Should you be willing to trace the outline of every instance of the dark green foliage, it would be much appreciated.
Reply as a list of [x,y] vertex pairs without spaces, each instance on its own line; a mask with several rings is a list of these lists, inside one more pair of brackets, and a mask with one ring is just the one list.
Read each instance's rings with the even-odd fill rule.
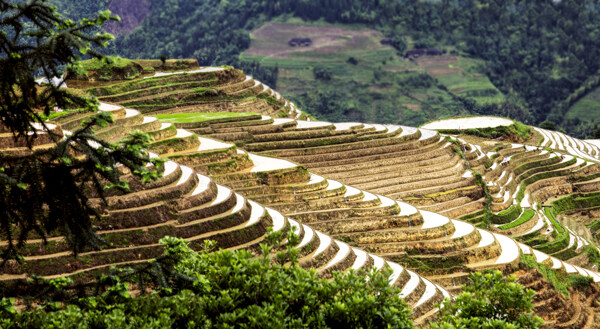
[[332,74],[331,70],[325,67],[314,67],[313,70],[313,74],[315,78],[316,79],[324,81],[328,81],[332,79]]
[[596,247],[592,245],[585,245],[583,249],[583,253],[587,254],[589,262],[593,264],[600,265],[600,253]]
[[548,242],[535,246],[535,250],[536,249],[545,253],[550,254],[557,252],[567,247],[569,243],[570,236],[568,232],[564,232],[564,233],[557,235],[553,241]]
[[544,129],[551,130],[556,130],[556,126],[554,122],[546,120],[546,121],[543,122],[539,124],[539,127]]
[[591,137],[596,139],[600,139],[600,125],[595,125],[594,129],[592,133],[592,136]]
[[570,287],[572,287],[576,289],[583,289],[588,287],[593,283],[593,279],[591,277],[580,275],[571,275],[568,282]]
[[254,78],[266,84],[272,88],[277,88],[278,70],[279,72],[278,66],[272,67],[263,67],[260,63],[252,61],[240,61],[235,63],[234,62],[235,67],[243,70],[246,74],[250,75]]
[[[353,272],[333,274],[333,279],[327,280],[319,277],[314,270],[306,271],[297,265],[297,252],[294,246],[298,241],[297,235],[288,234],[290,245],[278,252],[266,245],[262,245],[262,256],[257,258],[247,250],[210,252],[210,243],[206,250],[198,252],[192,251],[184,240],[166,237],[160,241],[166,246],[164,255],[148,265],[151,270],[145,272],[155,280],[155,293],[134,297],[128,291],[127,278],[134,279],[137,275],[130,274],[105,276],[100,281],[105,285],[98,295],[86,298],[69,300],[62,306],[53,301],[43,302],[44,307],[29,311],[16,313],[9,299],[3,299],[0,312],[0,325],[4,328],[37,328],[51,323],[60,328],[117,328],[187,328],[191,327],[216,328],[413,328],[406,303],[399,297],[399,290],[390,286],[388,280],[389,271],[373,272],[363,275]],[[283,235],[271,234],[268,238],[278,245]],[[290,261],[290,266],[278,265]]]
[[569,196],[553,201],[552,205],[556,214],[576,209],[592,208],[600,206],[600,192],[593,192],[595,193],[569,195]]
[[[81,107],[89,106],[89,100],[68,93],[65,89],[58,86],[48,85],[44,88],[37,88],[34,77],[38,73],[50,80],[54,77],[60,77],[62,65],[70,64],[79,58],[82,53],[99,56],[99,54],[90,49],[89,45],[94,44],[100,46],[113,37],[107,34],[92,36],[86,35],[95,25],[102,24],[111,19],[110,12],[104,12],[96,18],[78,23],[62,20],[58,14],[43,0],[19,1],[1,0],[0,37],[0,99],[0,115],[3,124],[12,132],[21,137],[25,137],[28,131],[33,131],[32,120],[40,123],[39,108],[48,116],[54,105],[63,108],[76,106]],[[31,47],[36,43],[38,47]]]
[[533,307],[532,298],[535,292],[516,283],[514,275],[506,276],[497,270],[493,271],[472,273],[469,279],[469,283],[463,286],[463,292],[453,300],[447,300],[440,309],[440,321],[432,324],[431,328],[540,328],[543,323],[542,319],[532,313]]
[[132,79],[138,77],[143,71],[143,67],[132,60],[109,56],[101,59],[97,58],[77,62],[77,65],[86,72],[85,77],[81,77],[80,75],[69,72],[68,79],[75,79],[109,81],[115,80]]
[[145,180],[157,177],[157,173],[145,167],[150,160],[144,148],[148,146],[149,136],[137,132],[117,144],[110,144],[97,139],[93,134],[93,128],[103,127],[112,122],[111,114],[103,113],[91,117],[82,127],[65,138],[59,132],[47,129],[46,135],[50,137],[52,146],[33,150],[33,143],[36,137],[34,123],[45,127],[43,119],[49,117],[52,107],[58,106],[67,110],[72,109],[88,111],[97,110],[98,101],[72,94],[65,89],[49,84],[38,86],[34,80],[36,72],[48,80],[61,75],[61,70],[86,54],[99,58],[100,54],[90,49],[91,45],[101,46],[112,37],[106,34],[88,35],[98,26],[113,18],[108,11],[100,13],[98,17],[77,22],[62,19],[47,2],[42,0],[18,1],[0,0],[0,32],[0,99],[0,131],[12,131],[15,141],[28,145],[19,152],[6,152],[0,158],[0,184],[2,191],[0,201],[0,238],[8,243],[2,250],[2,258],[19,258],[16,249],[34,232],[43,239],[58,230],[64,236],[75,254],[87,247],[98,247],[101,241],[95,234],[91,224],[91,217],[101,218],[96,209],[89,204],[86,190],[92,190],[101,197],[106,187],[116,187],[125,190],[128,186],[121,180],[116,165],[120,163]]

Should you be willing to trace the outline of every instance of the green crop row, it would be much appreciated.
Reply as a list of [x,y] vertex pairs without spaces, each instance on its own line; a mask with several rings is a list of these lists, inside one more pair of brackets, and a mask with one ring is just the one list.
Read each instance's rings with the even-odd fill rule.
[[504,230],[505,230],[513,228],[523,224],[532,219],[535,214],[535,211],[531,209],[526,209],[517,220],[514,221],[507,224],[502,225],[497,228]]
[[600,206],[600,192],[595,192],[587,194],[579,195],[572,195],[553,201],[552,204],[556,214],[575,209],[580,209],[587,208],[596,207]]
[[520,214],[522,210],[520,206],[518,205],[514,205],[509,208],[497,214],[492,214],[491,222],[495,224],[505,224],[510,222],[516,219]]

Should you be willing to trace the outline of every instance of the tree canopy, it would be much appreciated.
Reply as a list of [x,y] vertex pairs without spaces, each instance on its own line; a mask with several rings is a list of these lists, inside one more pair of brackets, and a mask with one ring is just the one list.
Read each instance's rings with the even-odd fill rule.
[[[205,250],[197,252],[190,249],[184,240],[168,237],[161,240],[165,247],[164,255],[149,264],[148,268],[157,270],[144,272],[154,274],[147,287],[153,287],[152,293],[142,290],[134,297],[130,291],[132,282],[139,288],[139,281],[129,281],[138,277],[114,273],[103,277],[99,282],[104,284],[99,294],[90,297],[40,301],[41,307],[23,312],[15,312],[13,301],[5,298],[0,303],[0,325],[4,328],[39,328],[52,326],[56,328],[407,328],[413,328],[407,305],[399,296],[399,289],[390,286],[388,281],[389,271],[373,271],[367,274],[352,271],[335,273],[330,281],[321,277],[313,270],[307,271],[298,266],[294,244],[298,242],[298,237],[288,234],[288,240],[296,242],[280,249],[282,234],[273,233],[267,238],[273,243],[261,245],[262,253],[259,257],[246,250],[225,250],[213,251],[209,242]],[[69,287],[70,280],[56,280],[47,283],[55,288],[43,297],[61,296]]]
[[[102,58],[92,46],[103,46],[113,37],[107,34],[91,34],[95,27],[115,18],[108,10],[91,19],[85,18],[77,22],[64,18],[45,0],[16,1],[0,0],[0,122],[0,132],[12,132],[15,148],[0,154],[0,184],[2,191],[0,202],[0,237],[9,243],[2,251],[3,258],[18,258],[18,249],[33,232],[37,238],[43,239],[58,232],[66,237],[75,253],[87,247],[98,247],[101,241],[92,229],[91,217],[100,218],[100,213],[90,204],[88,188],[101,198],[107,185],[127,189],[120,177],[119,163],[144,179],[157,178],[156,171],[146,168],[148,162],[159,164],[160,160],[151,160],[145,149],[149,141],[148,135],[136,133],[114,145],[98,139],[93,134],[94,128],[113,122],[109,113],[91,114],[80,129],[67,134],[46,124],[45,119],[55,107],[62,109],[95,112],[98,108],[98,101],[84,96],[79,96],[65,89],[63,85],[50,83],[37,85],[36,76],[51,81],[84,55]],[[39,136],[48,136],[50,147],[35,148]]]

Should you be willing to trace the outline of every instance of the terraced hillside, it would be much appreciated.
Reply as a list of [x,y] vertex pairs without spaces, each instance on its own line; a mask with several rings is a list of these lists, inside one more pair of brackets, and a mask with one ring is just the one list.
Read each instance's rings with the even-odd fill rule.
[[[164,122],[171,121],[168,114],[196,112],[252,112],[263,115],[229,122],[225,120],[204,120],[200,122],[176,122],[176,126],[198,134],[221,140],[235,142],[246,150],[269,156],[282,157],[305,165],[315,172],[333,179],[344,178],[344,182],[374,192],[384,194],[393,198],[404,198],[407,202],[454,217],[480,211],[484,206],[483,190],[476,185],[472,177],[465,177],[467,162],[459,157],[448,142],[434,131],[399,126],[367,125],[356,123],[332,124],[327,122],[295,121],[306,117],[294,105],[266,86],[239,71],[228,68],[206,68],[190,71],[185,74],[161,75],[151,78],[86,89],[91,93],[98,96],[100,100],[141,109],[143,113],[157,113]],[[467,154],[467,159],[473,167],[487,162],[485,155],[475,149]]]
[[[216,240],[222,248],[255,248],[262,240],[267,227],[271,226],[276,231],[293,227],[300,237],[301,265],[318,271],[327,276],[332,270],[391,267],[393,271],[389,282],[402,288],[402,295],[413,307],[419,324],[435,312],[434,304],[450,295],[434,281],[445,282],[439,278],[426,279],[405,267],[389,260],[389,254],[381,257],[355,247],[361,245],[339,234],[336,241],[321,231],[331,231],[332,226],[344,227],[377,225],[377,222],[395,223],[398,227],[389,231],[415,238],[436,232],[444,232],[430,241],[423,241],[424,245],[451,244],[468,236],[481,238],[477,245],[465,249],[495,250],[496,255],[471,265],[472,270],[497,267],[503,268],[516,262],[519,256],[517,244],[509,238],[494,234],[433,213],[418,210],[410,205],[354,188],[307,172],[305,168],[288,161],[269,158],[239,150],[233,145],[201,137],[182,129],[176,129],[173,135],[164,134],[155,141],[152,147],[153,151],[176,160],[167,161],[162,179],[148,186],[127,177],[132,187],[132,194],[109,196],[109,206],[101,223],[95,223],[102,237],[111,243],[110,247],[100,251],[88,251],[76,259],[71,256],[61,237],[52,237],[48,246],[42,246],[40,241],[31,239],[25,248],[26,260],[23,264],[10,266],[1,277],[4,281],[24,278],[24,273],[34,272],[50,277],[68,275],[82,280],[115,264],[123,265],[141,262],[157,256],[162,251],[157,240],[167,234],[186,238],[196,247],[200,247],[205,239]],[[157,136],[157,132],[166,131],[154,117],[144,117],[137,111],[103,103],[102,110],[112,112],[117,122],[99,133],[114,139],[131,129],[141,129]],[[276,190],[279,196],[295,199],[297,195],[304,199],[312,197],[315,202],[304,214],[293,214],[297,221],[283,215],[284,207],[279,203],[267,208],[240,195],[249,193],[258,187],[263,191],[263,199],[257,193],[256,201],[273,202],[266,192]],[[239,162],[239,166],[211,166],[202,164],[212,160],[211,164]],[[196,173],[193,167],[212,175],[215,179]],[[336,201],[344,206],[332,209],[323,205],[334,205]],[[585,273],[600,280],[600,276],[591,271]],[[59,121],[72,122],[67,114]],[[456,277],[446,277],[446,285]],[[319,204],[325,194],[327,200]],[[325,216],[338,216],[334,220]],[[218,183],[225,183],[235,190]],[[239,155],[245,160],[237,161]]]
[[[552,213],[550,196],[563,195],[578,191],[596,191],[597,154],[593,145],[565,136],[555,136],[537,128],[535,140],[550,148],[510,143],[501,144],[486,139],[471,143],[462,138],[452,139],[431,130],[401,126],[354,123],[334,123],[271,117],[260,108],[255,108],[257,115],[229,120],[196,120],[178,121],[176,115],[164,114],[160,115],[162,122],[175,122],[176,127],[185,128],[200,135],[234,143],[246,150],[266,156],[284,158],[304,165],[313,172],[355,187],[418,206],[421,210],[434,211],[452,218],[460,218],[478,226],[517,237],[521,242],[537,248],[561,260],[574,259],[583,254],[589,256],[576,258],[577,264],[592,269],[598,268],[588,259],[597,252],[596,246],[587,247],[593,239],[586,225],[594,222],[592,217],[581,225],[570,224],[565,228],[555,220],[546,218]],[[313,203],[296,191],[293,203],[279,194],[271,197],[261,196],[261,200],[268,201],[291,216],[316,209]],[[439,273],[428,264],[435,264],[446,270],[464,262],[466,256],[460,255],[448,264],[430,257],[413,266]],[[399,261],[413,252],[397,247],[391,249],[388,245],[382,252]],[[375,250],[374,241],[363,238],[355,241]],[[264,194],[261,188],[251,188],[246,193],[250,198],[255,193]],[[350,240],[356,238],[339,231],[340,237]],[[577,273],[576,269],[567,267],[567,273]],[[551,264],[557,268],[562,266],[557,260]],[[319,195],[320,200],[329,199],[329,195]],[[237,177],[235,184],[258,184],[247,182],[237,182]],[[330,209],[328,201],[320,201]],[[380,238],[382,244],[391,242]],[[238,186],[246,189],[250,186]]]
[[[493,145],[499,152],[483,150],[481,145],[467,143],[463,140],[453,143],[431,130],[389,125],[372,125],[356,123],[344,123],[338,124],[271,117],[264,107],[242,108],[246,110],[252,110],[261,116],[247,116],[233,120],[226,119],[178,122],[168,113],[193,112],[193,108],[183,106],[161,111],[160,117],[164,122],[173,121],[177,127],[188,129],[198,134],[226,141],[231,141],[247,150],[270,156],[284,157],[305,165],[314,172],[369,191],[405,201],[426,210],[433,210],[453,218],[462,217],[474,223],[480,223],[488,203],[491,211],[500,214],[491,217],[496,221],[506,220],[506,212],[518,213],[515,207],[509,207],[518,199],[530,195],[516,190],[516,183],[528,178],[525,183],[530,184],[542,178],[541,172],[534,177],[522,176],[513,181],[506,175],[493,184],[494,175],[502,173],[506,163],[499,146]],[[524,228],[519,223],[530,225],[536,221],[529,221],[525,216],[497,230],[501,231],[511,228],[510,234]],[[101,89],[93,88],[87,90],[102,95],[104,99],[116,100],[106,95],[107,90],[121,90],[132,84],[128,82]],[[486,203],[485,192],[472,173],[473,168],[483,173],[492,202]],[[267,94],[272,94],[291,110],[288,115],[301,115],[294,105],[282,99],[278,94],[263,87]],[[244,74],[238,72],[226,74],[233,80],[239,81]],[[185,74],[187,80],[194,79],[201,69]],[[231,70],[214,69],[203,69],[203,74]],[[554,166],[560,168],[576,160],[566,160]],[[177,75],[151,78],[155,80],[174,79]],[[212,112],[222,110],[219,104],[213,104]],[[257,97],[264,93],[258,88],[253,90]],[[567,175],[573,167],[567,167],[561,172]],[[190,92],[182,87],[179,93],[184,94]],[[590,165],[586,170],[595,170],[596,166]],[[225,79],[220,82],[225,85],[231,84]],[[251,77],[245,77],[243,81],[251,81]],[[457,152],[456,145],[460,145],[460,152]],[[217,85],[216,89],[225,89]],[[122,102],[126,106],[132,103]],[[530,171],[527,175],[537,173]]]
[[[165,235],[182,237],[188,240],[192,247],[200,248],[206,240],[215,240],[221,248],[247,248],[255,251],[270,226],[275,231],[293,229],[300,236],[300,266],[313,268],[326,277],[334,270],[391,268],[390,284],[402,288],[402,297],[413,306],[416,321],[422,321],[436,312],[434,304],[450,296],[446,290],[400,265],[359,249],[285,216],[277,210],[248,199],[235,191],[200,173],[192,168],[211,173],[220,172],[243,174],[252,177],[275,181],[284,177],[310,177],[304,168],[292,164],[291,170],[276,168],[262,157],[246,153],[231,146],[222,150],[223,143],[199,137],[183,129],[166,130],[155,117],[144,117],[138,111],[103,103],[101,109],[114,114],[115,124],[98,132],[110,139],[118,138],[131,129],[143,130],[157,136],[151,150],[182,162],[166,161],[162,179],[145,185],[125,171],[122,176],[130,182],[131,192],[126,194],[114,193],[108,197],[109,205],[103,212],[104,216],[101,222],[94,223],[99,233],[111,245],[103,250],[82,252],[77,259],[71,255],[64,239],[59,236],[50,237],[46,246],[39,240],[30,240],[23,249],[25,260],[22,264],[11,264],[5,268],[0,278],[4,286],[24,279],[27,273],[35,273],[48,277],[69,276],[76,280],[84,281],[114,265],[129,265],[144,262],[163,253],[158,240]],[[212,164],[236,161],[238,153],[241,159],[238,166],[214,166],[201,164],[213,159]],[[6,153],[22,152],[24,148],[14,145],[2,149]],[[77,115],[66,115],[59,120],[71,124]],[[37,139],[38,147],[44,147],[48,142],[42,137]],[[59,125],[50,125],[57,132],[61,132]]]
[[[132,194],[111,196],[105,220],[97,225],[103,237],[112,243],[111,248],[85,253],[77,260],[70,256],[61,237],[51,238],[48,247],[33,239],[26,248],[26,263],[12,267],[1,279],[14,280],[33,270],[47,276],[70,275],[83,279],[114,264],[129,264],[155,257],[159,250],[158,239],[167,234],[187,238],[195,247],[207,239],[215,240],[224,248],[255,248],[270,225],[277,231],[294,226],[301,239],[302,266],[316,269],[326,277],[332,270],[392,267],[391,283],[402,288],[402,295],[414,309],[418,324],[435,313],[434,304],[460,288],[471,271],[497,268],[509,273],[524,265],[521,254],[529,254],[534,262],[553,268],[558,277],[567,278],[570,273],[600,279],[583,249],[595,248],[593,239],[584,237],[567,226],[546,233],[545,223],[528,237],[514,233],[528,225],[540,223],[537,198],[543,195],[545,180],[578,175],[592,176],[598,166],[590,162],[575,170],[572,159],[556,159],[534,146],[522,146],[486,140],[475,141],[465,137],[452,139],[430,130],[398,126],[351,123],[338,124],[301,120],[302,113],[276,93],[232,68],[200,68],[186,72],[159,73],[153,77],[93,86],[87,91],[101,96],[103,101],[145,86],[148,95],[118,101],[128,107],[105,104],[101,108],[114,114],[116,123],[97,132],[107,140],[117,140],[131,130],[146,131],[155,138],[150,151],[169,159],[162,179],[148,186],[132,181]],[[593,298],[577,312],[558,307],[552,294],[539,296],[540,313],[557,325],[584,324],[594,319]],[[253,81],[241,101],[224,89],[232,80]],[[83,119],[83,114],[69,113],[56,119],[64,129],[72,129]],[[191,93],[185,85],[213,79],[209,92],[201,95]],[[143,97],[142,110],[161,114],[160,118],[142,115],[129,101]],[[552,162],[556,167],[526,164],[529,158]],[[171,95],[195,95],[185,98],[169,103]],[[550,303],[559,314],[544,313]],[[209,115],[180,115],[199,111],[213,113]],[[519,236],[520,243],[503,233]],[[549,284],[546,280],[537,278],[543,286]],[[226,110],[236,115],[219,115]],[[459,215],[471,222],[458,220]],[[272,117],[284,114],[290,118]]]
[[[137,79],[120,83],[88,88],[86,91],[95,96],[101,101],[121,104],[128,107],[134,107],[143,113],[171,113],[227,111],[234,112],[249,112],[248,109],[277,117],[297,117],[300,113],[293,104],[283,98],[269,87],[230,67],[210,67],[190,70],[155,72]],[[77,82],[77,87],[89,87],[95,84],[81,83]]]

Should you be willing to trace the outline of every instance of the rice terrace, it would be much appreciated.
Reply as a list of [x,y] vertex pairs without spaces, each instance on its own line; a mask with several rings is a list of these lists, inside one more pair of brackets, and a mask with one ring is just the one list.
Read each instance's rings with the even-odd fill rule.
[[[47,0],[31,0],[26,4],[0,0],[2,38],[0,87],[0,181],[4,187],[0,207],[0,328],[529,328],[600,328],[600,134],[575,137],[548,119],[538,123],[489,65],[490,59],[470,49],[476,41],[439,33],[426,38],[422,24],[452,24],[441,18],[420,20],[423,10],[409,14],[383,0],[370,11],[341,10],[334,4],[224,1],[214,7],[178,0],[171,5],[146,2],[113,45],[105,44],[112,37],[95,32],[108,21],[119,31],[119,19],[106,10],[89,20],[65,20]],[[183,17],[184,11],[197,13],[180,24],[198,22],[189,39],[204,43],[204,27],[221,27],[231,40],[241,40],[248,46],[227,62],[207,60],[208,55],[223,59],[226,54],[208,46],[186,59],[180,51],[173,56],[104,56],[126,41],[144,40],[155,17]],[[598,83],[593,75],[559,108],[567,118],[594,106]],[[454,2],[417,1],[409,6],[454,13],[454,18],[463,12]],[[135,0],[110,6],[134,11]],[[69,15],[83,9],[58,1]],[[245,9],[250,21],[233,23]],[[475,14],[483,5],[468,8]],[[90,9],[105,9],[100,2]],[[156,26],[169,41],[163,26]]]

